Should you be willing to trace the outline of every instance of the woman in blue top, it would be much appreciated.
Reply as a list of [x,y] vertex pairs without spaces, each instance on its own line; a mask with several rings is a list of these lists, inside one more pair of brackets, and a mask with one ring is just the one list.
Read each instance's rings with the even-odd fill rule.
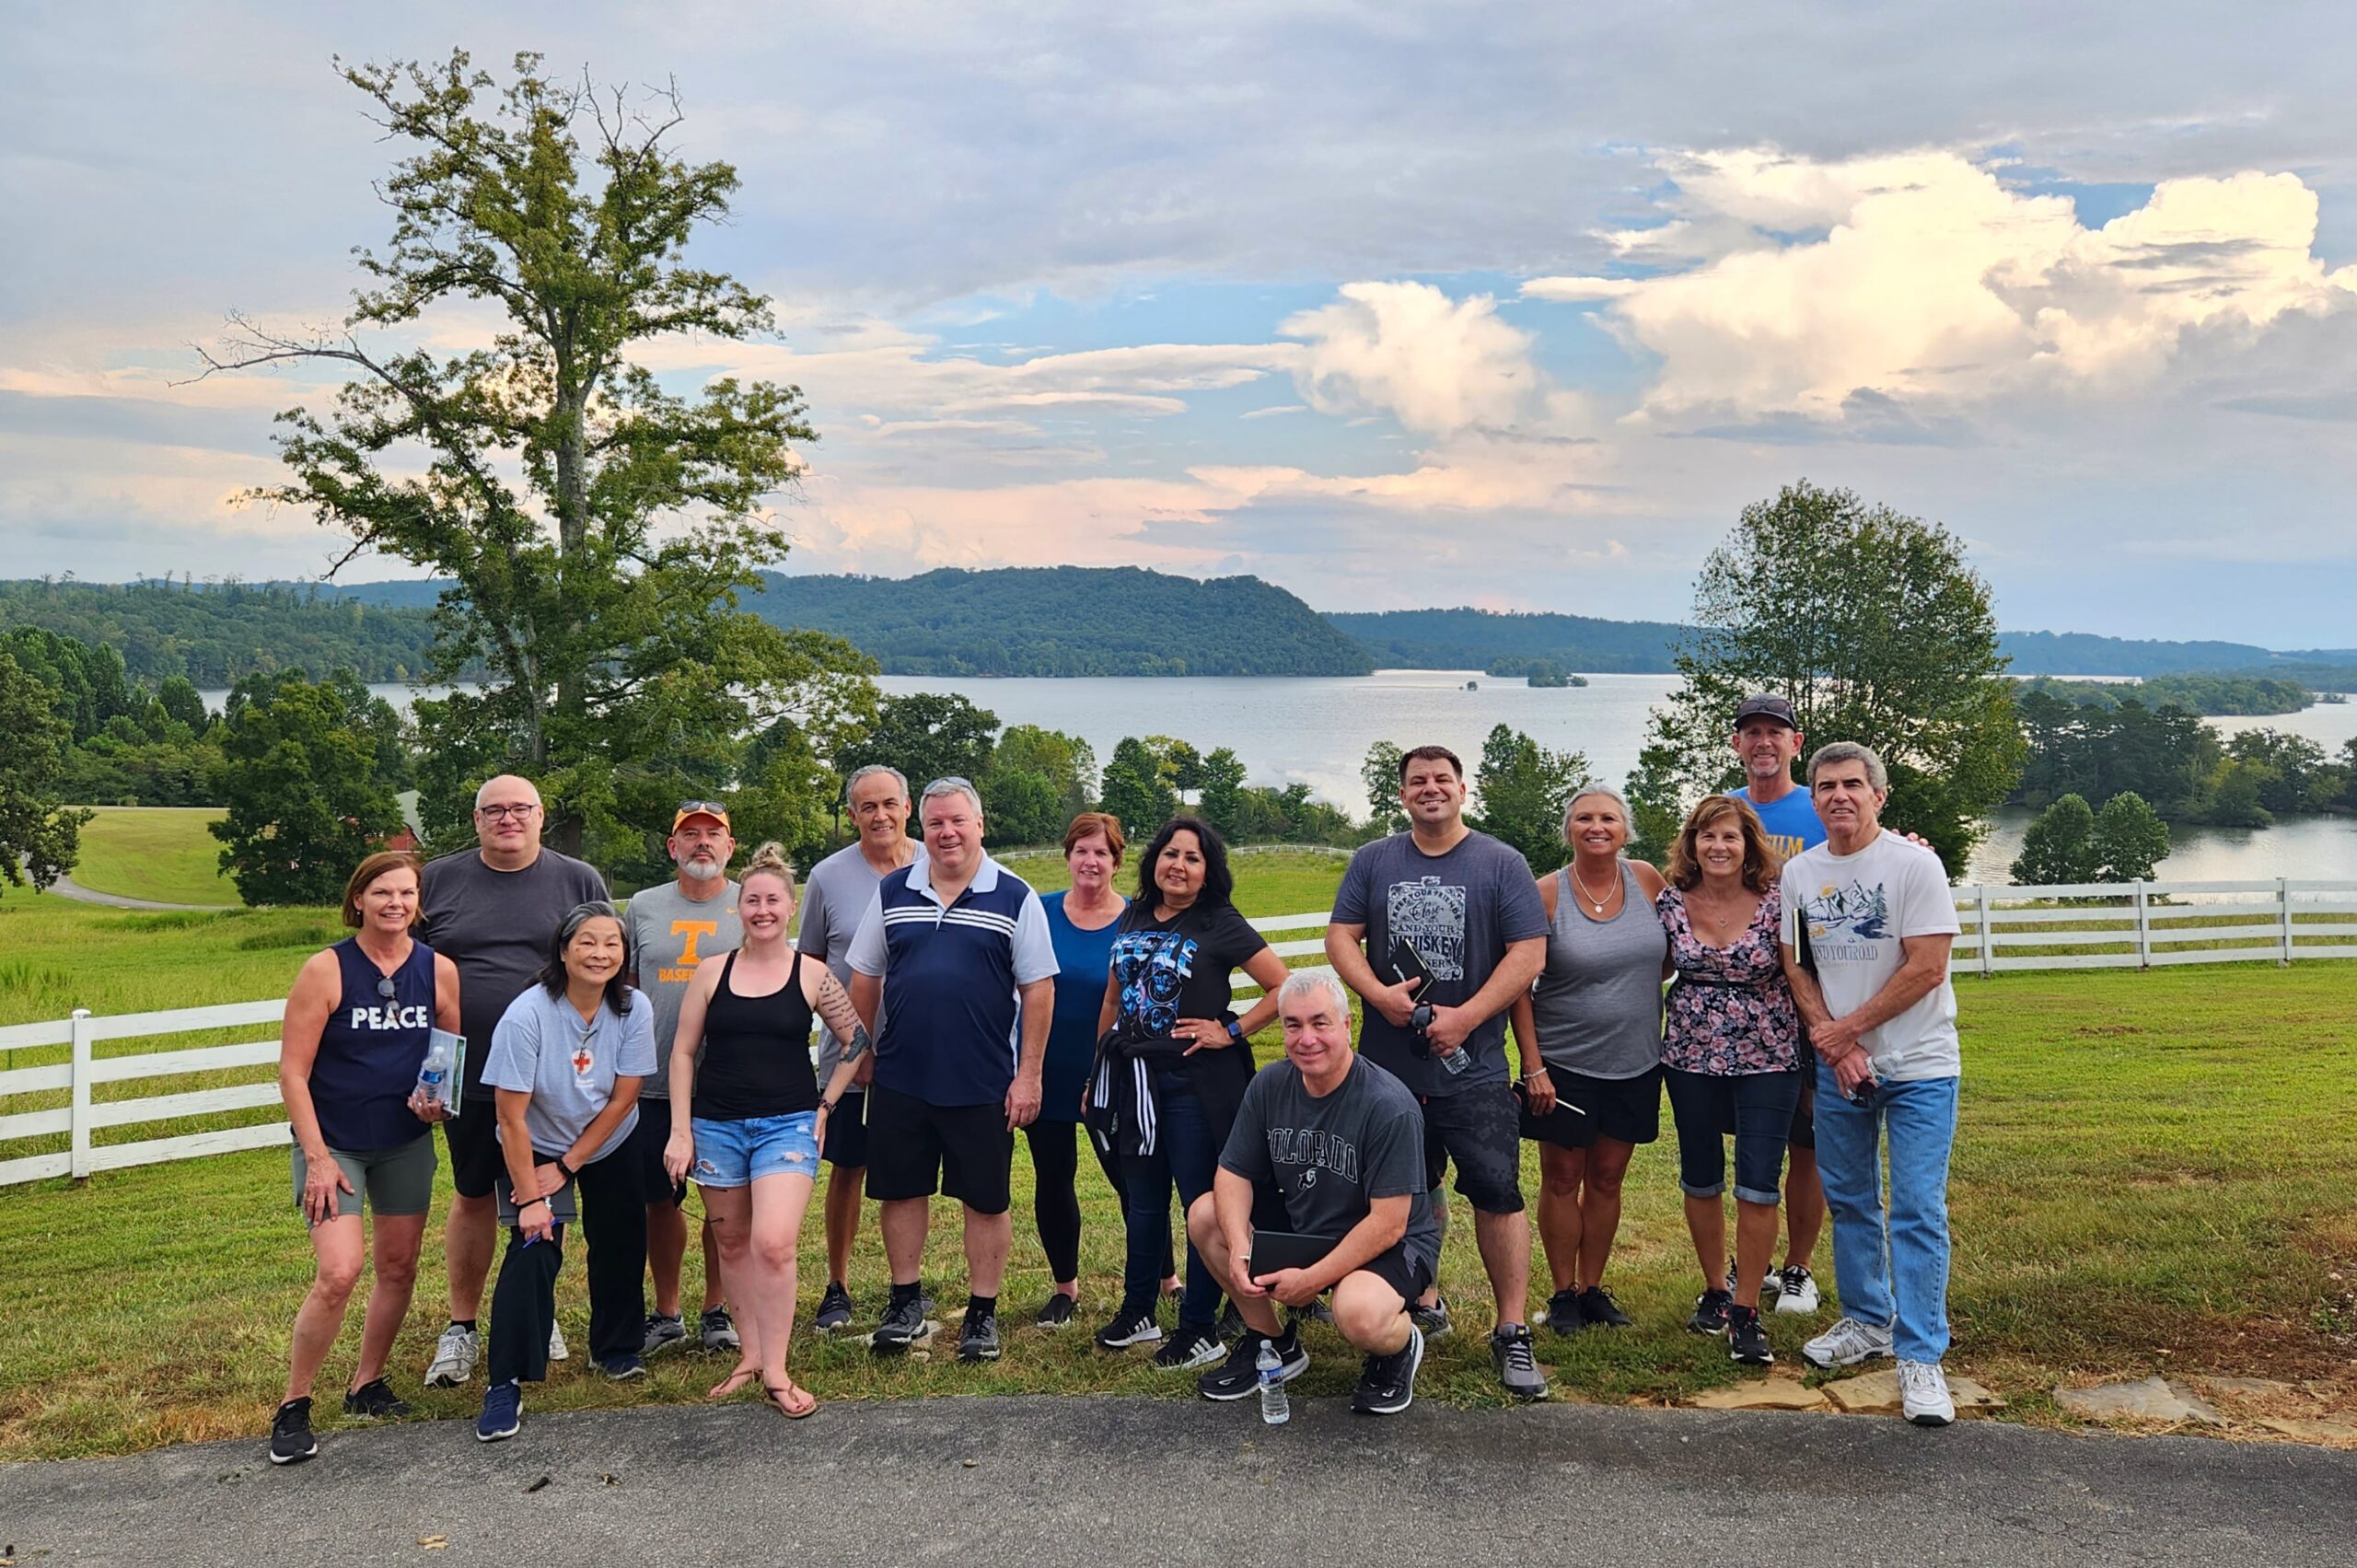
[[[1035,1172],[1035,1214],[1039,1234],[1055,1284],[1035,1318],[1039,1327],[1062,1330],[1072,1322],[1076,1300],[1081,1212],[1077,1192],[1077,1132],[1088,1069],[1093,1057],[1115,928],[1128,902],[1113,887],[1126,844],[1120,823],[1108,813],[1085,812],[1074,818],[1062,839],[1072,883],[1070,891],[1047,894],[1042,899],[1058,966],[1053,1013],[1045,1062],[1040,1114],[1025,1131]],[[1122,1191],[1116,1157],[1090,1140],[1116,1195]]]
[[315,1376],[341,1330],[349,1299],[370,1250],[361,1214],[364,1194],[374,1217],[375,1279],[369,1297],[359,1356],[343,1404],[346,1414],[370,1419],[408,1413],[383,1376],[387,1357],[409,1306],[436,1167],[431,1123],[443,1116],[438,1103],[411,1104],[433,1028],[459,1030],[459,981],[455,965],[410,935],[419,910],[418,860],[413,854],[382,852],[365,858],[346,884],[343,921],[355,935],[307,959],[288,999],[282,1034],[280,1084],[293,1133],[292,1168],[295,1200],[309,1224],[319,1271],[295,1321],[286,1392],[273,1422],[270,1458],[279,1465],[307,1458],[318,1451],[308,1418]]

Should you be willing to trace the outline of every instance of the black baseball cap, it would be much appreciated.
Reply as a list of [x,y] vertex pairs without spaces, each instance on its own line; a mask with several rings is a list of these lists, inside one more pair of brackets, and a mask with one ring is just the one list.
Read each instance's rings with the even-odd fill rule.
[[1797,731],[1799,726],[1791,704],[1785,697],[1774,694],[1758,694],[1747,698],[1738,704],[1734,715],[1734,727],[1739,729],[1747,718],[1758,716],[1770,717]]

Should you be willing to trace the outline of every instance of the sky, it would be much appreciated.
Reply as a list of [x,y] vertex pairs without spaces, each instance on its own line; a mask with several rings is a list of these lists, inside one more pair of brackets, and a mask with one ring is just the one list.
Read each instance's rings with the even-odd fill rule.
[[[19,4],[0,21],[0,575],[315,576],[340,552],[308,515],[238,499],[276,475],[272,415],[334,396],[311,372],[189,380],[231,310],[293,330],[337,323],[360,279],[349,255],[390,229],[371,186],[399,159],[332,62],[440,58],[459,45],[495,71],[524,48],[609,84],[677,84],[682,155],[735,164],[742,189],[691,253],[772,297],[778,331],[758,342],[660,341],[639,358],[678,390],[728,374],[799,385],[819,436],[773,514],[795,545],[786,570],[900,575],[940,566],[1074,563],[1267,577],[1327,610],[1451,605],[1668,620],[1687,613],[1695,570],[1747,505],[1803,477],[1943,524],[1963,540],[2007,627],[2327,648],[2357,645],[2357,97],[2347,89],[2357,12],[2343,5],[1686,3],[1538,7],[1515,4],[806,5]],[[432,342],[479,342],[489,319],[457,308],[427,324]],[[402,562],[362,559],[344,580],[414,575]]]

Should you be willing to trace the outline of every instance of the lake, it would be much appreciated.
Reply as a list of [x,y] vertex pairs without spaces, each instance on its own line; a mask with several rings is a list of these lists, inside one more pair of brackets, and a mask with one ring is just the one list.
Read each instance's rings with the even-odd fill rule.
[[[1584,752],[1594,775],[1619,786],[1635,766],[1652,707],[1668,698],[1678,678],[1667,675],[1592,675],[1585,688],[1532,689],[1518,678],[1492,678],[1477,671],[1387,670],[1361,678],[1184,678],[976,679],[889,676],[877,679],[883,692],[954,691],[993,713],[1003,725],[1031,724],[1076,735],[1091,743],[1101,765],[1122,737],[1159,734],[1187,739],[1206,751],[1223,744],[1236,750],[1254,784],[1307,784],[1314,794],[1363,816],[1367,807],[1358,768],[1369,746],[1378,739],[1448,745],[1473,767],[1491,727],[1504,722],[1550,749]],[[2357,880],[2357,819],[2295,818],[2261,830],[2176,826],[2173,853],[2160,868],[2165,880],[2224,880],[2276,877]],[[2335,753],[2357,732],[2357,704],[2318,704],[2294,714],[2208,720],[2223,736],[2261,725],[2300,734]],[[2003,883],[2031,818],[2027,812],[2000,811],[1971,865],[1970,880]],[[406,687],[387,684],[372,690],[404,707],[413,693]]]

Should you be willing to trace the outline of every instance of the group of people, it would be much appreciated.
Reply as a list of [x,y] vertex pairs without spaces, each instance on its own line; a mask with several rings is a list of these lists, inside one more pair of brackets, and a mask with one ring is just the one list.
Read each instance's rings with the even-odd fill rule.
[[[1760,1310],[1817,1311],[1809,1260],[1829,1204],[1841,1318],[1803,1348],[1823,1367],[1896,1353],[1909,1417],[1945,1423],[1946,1169],[1959,1066],[1946,949],[1958,926],[1937,857],[1878,827],[1888,782],[1867,748],[1824,746],[1793,783],[1803,739],[1789,704],[1771,695],[1742,703],[1732,738],[1749,782],[1695,807],[1661,870],[1628,859],[1629,809],[1617,793],[1591,787],[1568,803],[1566,867],[1536,879],[1518,853],[1466,824],[1463,764],[1437,745],[1405,753],[1399,790],[1409,830],[1361,848],[1345,871],[1324,944],[1332,969],[1291,970],[1237,909],[1225,845],[1204,821],[1176,817],[1135,856],[1118,819],[1086,812],[1063,836],[1071,890],[1043,897],[989,854],[975,786],[863,767],[845,784],[855,840],[797,881],[775,844],[760,845],[732,880],[736,844],[721,802],[682,802],[667,841],[677,876],[615,909],[597,871],[540,843],[543,807],[528,780],[501,775],[477,793],[477,849],[430,861],[380,853],[354,870],[343,910],[353,935],[307,962],[287,1004],[281,1075],[294,1136],[293,1183],[319,1264],[299,1315],[270,1457],[284,1464],[315,1453],[310,1394],[366,1260],[376,1266],[346,1414],[401,1415],[385,1365],[412,1291],[443,1127],[456,1191],[445,1228],[449,1313],[424,1380],[458,1387],[484,1361],[483,1441],[518,1431],[523,1388],[566,1353],[553,1292],[575,1228],[586,1250],[590,1358],[621,1379],[691,1336],[736,1360],[714,1398],[752,1384],[789,1419],[817,1405],[789,1374],[801,1226],[824,1164],[826,1279],[814,1326],[835,1333],[862,1313],[847,1284],[864,1198],[875,1200],[890,1285],[867,1343],[889,1357],[939,1331],[921,1269],[936,1192],[961,1207],[967,1297],[955,1344],[961,1362],[998,1358],[1016,1133],[1028,1141],[1037,1233],[1053,1283],[1033,1321],[1062,1330],[1077,1312],[1082,1137],[1122,1204],[1122,1297],[1094,1342],[1196,1374],[1206,1399],[1239,1399],[1309,1365],[1298,1324],[1319,1316],[1365,1357],[1353,1408],[1387,1414],[1409,1405],[1426,1340],[1453,1327],[1437,1279],[1452,1165],[1494,1302],[1491,1355],[1504,1388],[1527,1400],[1548,1392],[1532,1340],[1520,1144],[1539,1144],[1538,1230],[1553,1284],[1545,1320],[1560,1335],[1629,1324],[1605,1280],[1633,1147],[1655,1140],[1666,1085],[1702,1289],[1689,1324],[1750,1365],[1772,1361]],[[702,1190],[704,1296],[692,1331],[680,1297],[688,1183]],[[453,1108],[416,1083],[433,1029],[467,1040]],[[1249,1037],[1275,1020],[1285,1059],[1256,1072]],[[485,1334],[480,1307],[500,1227],[507,1232]],[[1790,1244],[1781,1272],[1772,1259],[1790,1160]],[[1730,1261],[1723,1207],[1731,1132],[1736,1221]],[[1239,1013],[1237,971],[1261,990]]]

